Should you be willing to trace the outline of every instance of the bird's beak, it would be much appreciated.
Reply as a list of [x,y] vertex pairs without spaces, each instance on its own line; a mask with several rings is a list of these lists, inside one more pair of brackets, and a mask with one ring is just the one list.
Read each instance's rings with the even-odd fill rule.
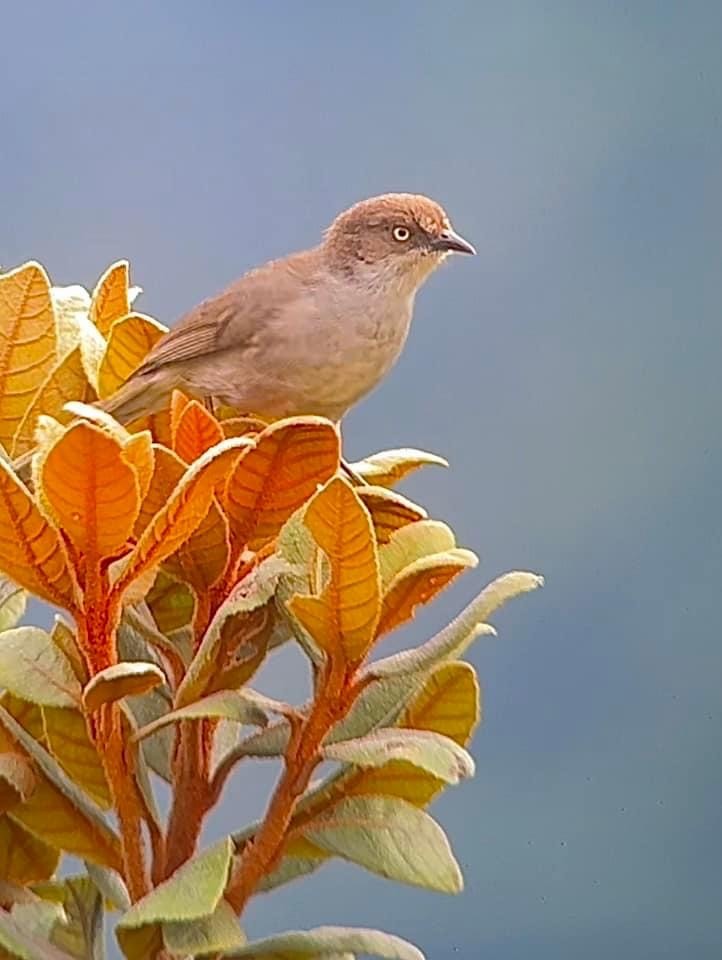
[[439,251],[450,252],[456,252],[475,255],[476,251],[472,244],[462,237],[452,229],[449,228],[442,231],[432,243],[432,248]]

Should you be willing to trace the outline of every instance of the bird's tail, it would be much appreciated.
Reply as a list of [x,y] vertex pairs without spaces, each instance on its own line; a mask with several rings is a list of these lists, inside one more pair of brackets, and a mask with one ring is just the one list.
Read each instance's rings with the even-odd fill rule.
[[110,415],[122,425],[127,425],[140,418],[158,412],[165,405],[172,388],[167,377],[154,373],[149,375],[132,377],[107,399],[98,402],[96,406]]
[[[126,425],[144,416],[157,412],[163,408],[172,388],[169,379],[155,374],[132,377],[109,397],[93,405],[109,414],[121,424]],[[17,475],[27,482],[30,476],[33,457],[37,451],[37,446],[13,461],[13,467]]]

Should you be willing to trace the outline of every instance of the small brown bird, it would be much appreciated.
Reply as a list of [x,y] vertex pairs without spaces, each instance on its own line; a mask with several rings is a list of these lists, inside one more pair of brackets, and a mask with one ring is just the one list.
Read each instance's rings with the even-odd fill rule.
[[162,408],[174,387],[200,399],[214,398],[243,412],[269,419],[313,413],[337,421],[384,378],[399,356],[407,336],[417,290],[450,252],[475,253],[473,246],[452,230],[447,214],[436,202],[420,195],[390,194],[359,202],[336,218],[317,247],[271,262],[248,273],[220,293],[191,310],[160,341],[122,387],[101,406],[124,424]]

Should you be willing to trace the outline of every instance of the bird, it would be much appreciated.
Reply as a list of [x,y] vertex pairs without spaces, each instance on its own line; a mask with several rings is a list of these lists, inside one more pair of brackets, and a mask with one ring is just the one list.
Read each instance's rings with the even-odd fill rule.
[[175,388],[200,400],[217,402],[268,421],[303,415],[318,415],[337,422],[387,376],[403,349],[411,323],[416,293],[435,269],[452,253],[475,254],[474,246],[454,230],[443,206],[426,196],[407,193],[389,193],[360,201],[336,217],[317,246],[259,266],[186,313],[158,342],[121,388],[99,405],[123,425],[163,409]]

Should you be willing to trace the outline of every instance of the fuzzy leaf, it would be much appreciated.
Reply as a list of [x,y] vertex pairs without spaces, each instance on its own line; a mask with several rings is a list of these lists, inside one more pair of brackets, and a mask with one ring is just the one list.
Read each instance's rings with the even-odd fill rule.
[[107,557],[124,545],[132,534],[134,522],[140,507],[139,476],[123,455],[123,448],[118,441],[93,424],[80,422],[69,428],[53,446],[45,457],[41,470],[42,488],[54,514],[63,530],[83,554],[97,558]]
[[385,592],[378,628],[379,636],[386,634],[413,618],[417,606],[428,603],[461,573],[476,566],[479,559],[470,551],[457,548],[445,552],[420,558],[405,568],[392,579]]
[[250,689],[246,688],[239,691],[227,690],[218,691],[195,702],[171,711],[138,730],[134,739],[140,740],[157,732],[167,725],[185,720],[211,718],[229,720],[239,724],[265,726],[268,721],[268,713],[285,712],[289,707]]
[[60,857],[60,852],[29,831],[10,815],[0,817],[0,878],[24,886],[48,879],[55,873]]
[[11,715],[4,707],[0,707],[0,748],[18,749],[32,760],[39,782],[30,800],[14,809],[12,816],[28,829],[54,846],[105,866],[120,869],[120,846],[118,838],[109,827],[95,804],[76,787],[56,762]]
[[0,947],[6,952],[1,956],[12,958],[12,960],[74,960],[66,953],[59,950],[41,939],[34,936],[22,926],[14,921],[4,910],[0,909]]
[[217,671],[217,654],[223,639],[225,624],[232,618],[239,618],[260,609],[273,597],[280,576],[289,569],[288,563],[278,557],[271,556],[258,565],[236,585],[226,601],[222,604],[210,624],[180,686],[176,696],[176,703],[181,706],[192,702],[203,694]]
[[388,542],[379,548],[379,562],[383,588],[387,589],[393,579],[407,567],[425,557],[455,549],[456,541],[453,532],[446,524],[433,520],[422,520],[397,529],[391,536]]
[[428,772],[446,783],[453,784],[474,774],[474,761],[466,750],[442,734],[418,730],[393,730],[387,729],[370,734],[366,737],[331,744],[324,748],[324,758],[363,768],[381,767],[392,761],[403,761]]
[[52,640],[49,634],[39,628],[28,626],[10,629],[0,634],[0,684],[16,696],[40,705],[62,707],[75,706],[79,703],[80,686],[70,663]]
[[339,469],[340,443],[337,431],[331,422],[319,417],[299,417],[289,420],[280,420],[265,429],[240,458],[226,485],[223,504],[230,521],[232,534],[236,541],[255,549],[275,537],[285,521],[313,494],[318,485],[328,480]]
[[56,362],[56,342],[55,321],[48,277],[39,263],[31,262],[0,276],[0,442],[9,453],[16,430],[39,387]]
[[195,602],[192,590],[187,584],[179,582],[161,570],[157,575],[153,586],[146,596],[145,601],[159,630],[166,635],[182,628],[190,622],[193,616]]
[[137,579],[171,555],[192,535],[202,522],[212,503],[215,487],[223,476],[227,474],[245,443],[239,439],[228,439],[210,449],[188,469],[166,503],[156,514],[141,535],[134,549],[127,559],[125,568],[115,585],[115,589],[121,594]]
[[24,484],[17,479],[8,465],[0,458],[0,570],[21,586],[42,599],[67,609],[75,609],[75,582],[62,541],[57,531],[51,526],[37,507]]
[[479,634],[494,634],[493,629],[484,622],[506,602],[521,594],[538,588],[543,585],[543,577],[525,572],[513,572],[500,576],[488,586],[446,627],[420,647],[398,653],[365,666],[364,673],[378,677],[396,675],[427,670],[440,662],[461,656]]
[[108,667],[93,676],[82,692],[84,710],[89,714],[99,709],[102,705],[122,699],[128,696],[135,696],[143,694],[166,682],[166,677],[162,670],[155,663],[123,661]]
[[184,407],[179,417],[173,433],[173,449],[184,462],[189,463],[193,462],[207,450],[224,439],[224,435],[219,423],[207,409],[196,400],[191,400]]
[[394,935],[371,929],[326,926],[304,931],[290,931],[249,943],[244,947],[224,956],[249,960],[331,960],[335,957],[361,954],[386,960],[424,960],[423,954],[410,943]]
[[324,551],[330,566],[330,580],[321,596],[296,596],[289,602],[289,608],[318,646],[332,656],[341,656],[348,664],[356,664],[362,660],[373,643],[380,610],[380,584],[377,551],[369,514],[348,482],[335,476],[313,498],[304,512],[304,521],[319,547]]
[[68,878],[62,881],[44,885],[37,890],[40,895],[62,907],[64,919],[54,924],[50,933],[50,941],[76,960],[103,960],[105,955],[103,947],[103,905],[100,892],[89,876],[77,876]]
[[435,454],[410,448],[383,451],[369,456],[358,462],[350,464],[351,470],[369,484],[384,487],[391,487],[413,472],[422,467],[431,465],[448,467],[448,462],[443,458]]
[[98,395],[104,399],[113,394],[131,375],[141,364],[147,354],[166,332],[167,328],[152,318],[143,314],[131,313],[113,322],[109,332],[107,347],[98,371]]
[[84,368],[80,346],[76,348],[62,358],[50,371],[27,408],[15,434],[13,446],[13,456],[18,457],[26,453],[34,447],[36,423],[39,415],[49,415],[63,423],[68,423],[72,416],[62,408],[69,401],[85,401],[89,399],[91,388]]
[[110,809],[112,805],[110,790],[106,778],[102,761],[95,747],[89,739],[85,717],[76,709],[42,707],[43,726],[48,749],[73,782],[83,789],[103,809]]
[[445,835],[437,823],[426,813],[409,803],[395,798],[376,796],[360,796],[343,799],[304,829],[304,835],[328,853],[335,854],[389,879],[447,893],[458,893],[463,885],[460,869],[452,853]]
[[88,875],[104,898],[115,909],[125,911],[130,908],[131,902],[126,886],[118,873],[107,868],[86,861],[84,865]]
[[102,335],[107,335],[113,323],[128,314],[130,309],[129,286],[129,266],[127,261],[121,260],[109,266],[100,278],[93,292],[90,307],[90,318]]
[[0,577],[0,633],[15,626],[25,613],[27,594],[23,589],[4,577]]
[[[116,932],[119,943],[128,958],[139,958],[151,955],[149,947],[156,949],[164,943],[166,929],[171,942],[187,947],[194,936],[201,937],[201,944],[223,939],[224,943],[210,949],[227,949],[230,933],[228,911],[222,898],[226,884],[234,846],[229,839],[225,839],[182,865],[165,881],[131,907],[120,920]],[[245,941],[240,928],[235,925],[236,943]],[[192,948],[195,953],[198,945],[195,940]]]
[[388,542],[393,533],[400,528],[428,517],[424,509],[396,492],[377,486],[358,487],[357,493],[369,512],[373,523],[376,539],[379,545]]
[[32,766],[28,760],[20,754],[12,752],[1,752],[0,757],[0,814],[3,814],[16,805],[27,801],[34,790],[37,782]]

